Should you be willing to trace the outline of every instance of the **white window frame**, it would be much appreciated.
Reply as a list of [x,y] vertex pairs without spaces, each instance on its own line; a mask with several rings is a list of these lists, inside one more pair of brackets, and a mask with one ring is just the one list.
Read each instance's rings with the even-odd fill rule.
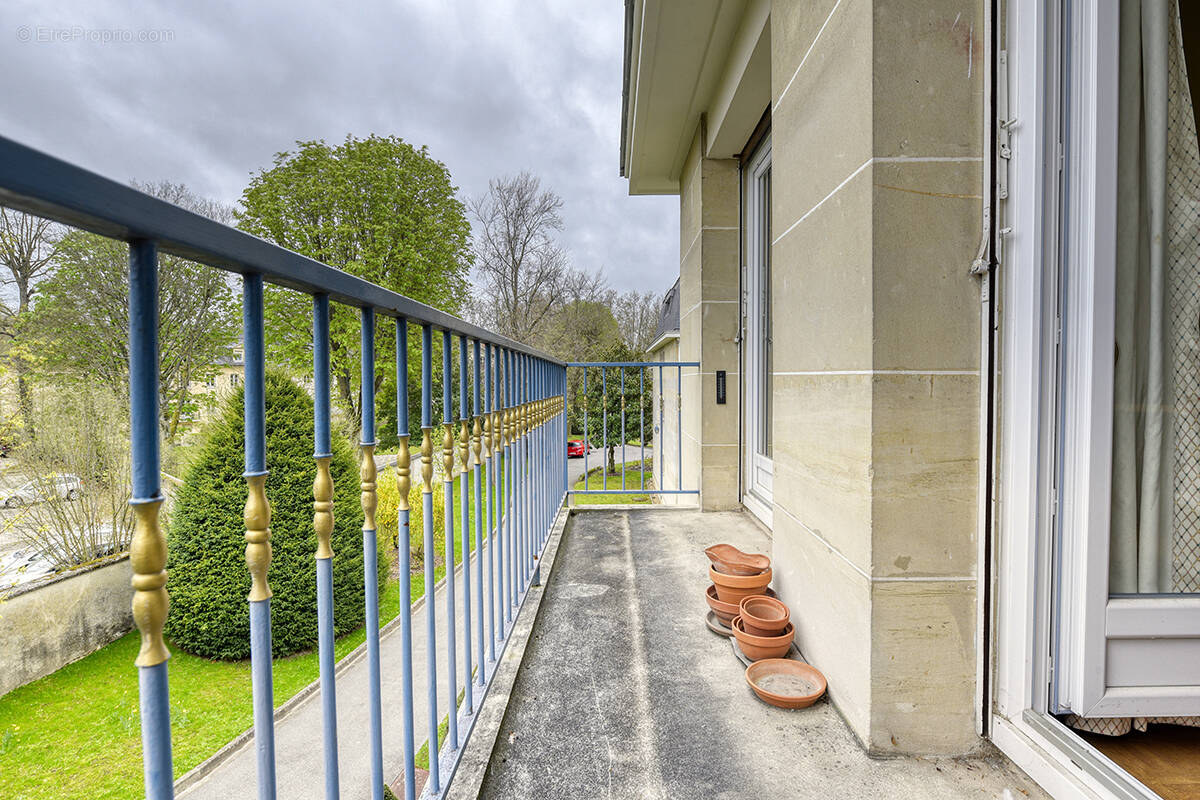
[[[742,503],[770,527],[773,515],[773,459],[758,453],[760,417],[763,401],[761,388],[762,376],[759,365],[762,355],[759,338],[762,315],[759,265],[763,257],[770,258],[771,244],[769,235],[764,238],[759,230],[765,216],[771,214],[770,201],[764,206],[757,190],[759,182],[766,171],[771,169],[771,140],[769,132],[757,146],[742,170],[743,200],[742,230],[744,261],[743,277],[745,342],[743,368],[745,422],[742,446],[746,480]],[[769,314],[770,297],[766,299]]]

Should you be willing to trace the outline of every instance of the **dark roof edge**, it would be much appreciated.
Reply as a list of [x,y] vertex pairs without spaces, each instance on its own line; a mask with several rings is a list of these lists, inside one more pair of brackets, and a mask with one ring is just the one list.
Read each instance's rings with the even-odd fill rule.
[[620,160],[619,173],[620,177],[626,177],[627,128],[628,118],[630,77],[632,53],[633,10],[635,0],[625,0],[625,27],[623,67],[621,125],[620,140]]

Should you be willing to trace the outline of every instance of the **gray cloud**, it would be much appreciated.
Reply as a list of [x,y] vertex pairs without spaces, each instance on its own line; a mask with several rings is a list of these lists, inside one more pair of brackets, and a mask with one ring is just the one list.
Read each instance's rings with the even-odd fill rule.
[[[419,0],[336,5],[316,2],[180,3],[67,0],[53,4],[9,0],[0,11],[0,69],[7,78],[0,118],[4,135],[114,178],[183,181],[202,193],[233,204],[252,173],[300,138],[338,142],[347,135],[392,134],[429,147],[432,155],[447,164],[464,196],[481,194],[490,178],[528,168],[564,198],[565,242],[576,266],[604,270],[615,288],[664,291],[678,274],[677,199],[627,196],[627,183],[617,175],[618,159],[623,6],[616,0]],[[102,41],[113,38],[156,37],[165,41]],[[38,41],[58,35],[67,41]]]

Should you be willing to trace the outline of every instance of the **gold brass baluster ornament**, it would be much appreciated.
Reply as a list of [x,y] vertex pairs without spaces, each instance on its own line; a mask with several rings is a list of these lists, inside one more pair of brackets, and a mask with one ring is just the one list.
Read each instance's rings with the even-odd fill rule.
[[398,493],[398,510],[410,510],[409,495],[411,489],[411,477],[410,473],[411,461],[411,455],[409,449],[409,435],[405,434],[399,437],[400,442],[399,447],[396,470]]
[[320,559],[329,559],[333,557],[331,546],[331,534],[334,526],[333,503],[333,483],[330,471],[331,456],[321,456],[316,458],[316,474],[313,485],[314,501],[314,527],[318,540],[315,558]]
[[452,423],[445,423],[443,426],[443,459],[442,463],[443,467],[443,481],[451,481],[454,469],[454,450],[455,440]]
[[248,491],[247,500],[244,511],[245,535],[246,544],[245,558],[252,580],[251,590],[248,599],[253,602],[269,599],[273,596],[267,580],[272,555],[270,523],[271,509],[265,493],[266,474],[246,476]]
[[[460,473],[465,476],[468,472],[471,464],[470,451],[470,426],[468,422],[464,420],[460,426],[460,435],[459,439],[460,449],[461,466]],[[463,491],[466,492],[466,484],[464,479],[463,487]]]
[[486,413],[482,415],[482,428],[483,428],[481,445],[482,445],[484,461],[487,462],[491,458],[493,446],[492,443],[492,413]]
[[[432,476],[433,472],[432,457],[433,450],[432,437],[432,427],[423,427],[422,432],[421,460],[422,494],[432,494]],[[428,557],[432,557],[431,553]]]
[[167,553],[167,542],[159,524],[159,513],[163,498],[159,497],[148,501],[134,504],[135,529],[130,548],[130,561],[133,573],[131,581],[134,592],[132,603],[133,616],[141,637],[141,645],[135,664],[140,667],[150,667],[166,661],[170,656],[163,637],[163,628],[169,607],[169,597],[166,589],[167,577],[166,567]]
[[365,444],[361,446],[362,458],[360,470],[361,503],[364,513],[363,531],[376,531],[375,515],[377,507],[377,470],[374,459],[375,444]]
[[480,416],[475,415],[472,436],[473,466],[481,466],[481,452],[483,445],[483,427]]

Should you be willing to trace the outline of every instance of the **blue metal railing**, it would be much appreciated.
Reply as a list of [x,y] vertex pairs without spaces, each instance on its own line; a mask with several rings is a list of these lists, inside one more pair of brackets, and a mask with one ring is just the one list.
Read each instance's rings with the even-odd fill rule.
[[[682,378],[684,369],[699,370],[699,361],[600,361],[596,362],[568,362],[567,368],[581,370],[581,390],[575,399],[582,409],[576,422],[582,429],[584,469],[580,487],[573,487],[564,473],[568,495],[648,495],[652,496],[699,495],[698,486],[684,489],[683,474]],[[635,487],[627,485],[627,406],[630,396],[626,383],[626,373],[631,371],[637,375],[636,408],[640,455],[638,464],[639,484]],[[666,471],[669,424],[664,399],[664,379],[673,368],[676,374],[674,425],[675,487],[668,486]],[[589,425],[590,408],[596,404],[601,415],[599,447],[601,454],[600,488],[590,488],[589,458],[594,442]],[[646,417],[651,420],[653,442],[650,472],[654,485],[646,485]],[[621,449],[621,464],[610,474],[607,457],[609,446]],[[618,404],[610,411],[609,382],[612,371],[616,373],[615,382],[618,388]],[[619,433],[610,446],[609,417],[613,412],[619,417]],[[600,390],[598,396],[589,390],[588,377],[598,371],[600,375]],[[646,373],[657,370],[657,380],[652,380],[653,394],[646,392]],[[620,488],[608,488],[609,474],[620,477]]]
[[[253,580],[250,597],[252,682],[258,797],[276,798],[271,642],[270,505],[264,488],[270,459],[266,444],[263,284],[268,282],[310,295],[313,299],[314,492],[319,665],[324,742],[325,797],[339,797],[332,568],[333,487],[330,478],[330,301],[361,309],[362,438],[360,443],[368,676],[368,694],[349,701],[368,704],[372,797],[384,797],[377,554],[374,392],[376,320],[391,316],[396,330],[397,419],[400,448],[396,470],[400,499],[398,527],[403,749],[403,779],[408,798],[415,788],[414,675],[410,598],[409,492],[410,486],[408,333],[410,324],[421,326],[421,445],[420,452],[427,650],[429,778],[424,794],[435,798],[445,792],[493,677],[497,664],[566,494],[566,365],[540,352],[368,282],[0,137],[0,204],[130,243],[129,316],[132,497],[137,522],[131,552],[134,617],[143,639],[138,659],[146,797],[157,800],[174,796],[167,649],[161,633],[168,611],[165,537],[160,528],[157,252],[170,253],[242,276],[245,371],[246,562]],[[445,628],[450,713],[447,740],[438,742],[438,662],[433,497],[432,353],[434,329],[442,333],[444,539],[447,554]],[[454,511],[458,510],[463,562],[463,705],[458,707]],[[457,510],[453,485],[456,442],[461,460]],[[472,500],[475,523],[474,574],[469,529]],[[452,368],[453,338],[459,339],[457,379]],[[452,404],[456,379],[460,414],[455,421]]]

